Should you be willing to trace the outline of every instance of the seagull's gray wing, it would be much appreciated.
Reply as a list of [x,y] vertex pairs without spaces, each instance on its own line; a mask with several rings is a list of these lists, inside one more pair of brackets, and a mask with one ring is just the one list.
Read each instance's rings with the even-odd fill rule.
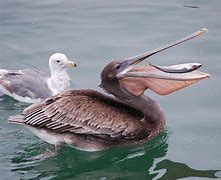
[[2,70],[0,74],[0,85],[6,90],[13,95],[13,94],[22,97],[28,97],[32,99],[44,99],[51,95],[53,95],[52,94],[49,88],[48,89],[47,80],[48,76],[44,73],[37,70],[29,69],[25,69],[23,70]]

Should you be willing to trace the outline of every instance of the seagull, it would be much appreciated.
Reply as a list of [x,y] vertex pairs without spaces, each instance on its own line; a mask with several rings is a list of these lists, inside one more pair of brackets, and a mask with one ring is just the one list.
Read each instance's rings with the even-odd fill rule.
[[70,83],[70,78],[67,72],[67,67],[76,67],[76,64],[72,61],[68,60],[64,54],[60,53],[56,53],[50,56],[49,61],[50,75],[45,74],[45,73],[38,70],[32,69],[14,70],[0,69],[0,91],[7,95],[12,97],[16,100],[21,102],[30,103],[34,103],[46,98],[57,94],[61,92],[69,89]]

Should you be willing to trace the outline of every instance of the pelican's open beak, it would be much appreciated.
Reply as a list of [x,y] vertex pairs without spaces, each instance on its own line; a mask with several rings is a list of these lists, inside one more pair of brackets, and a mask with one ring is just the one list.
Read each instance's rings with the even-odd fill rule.
[[70,67],[76,67],[78,65],[72,61],[68,60],[69,61],[65,62],[65,66]]
[[208,30],[204,29],[200,30],[202,31],[198,31],[190,35],[149,52],[143,54],[128,58],[121,63],[124,68],[117,75],[120,85],[126,89],[129,92],[134,95],[138,96],[144,92],[148,88],[157,93],[161,95],[166,95],[173,92],[190,85],[200,80],[210,76],[209,74],[198,71],[196,70],[202,65],[198,63],[191,63],[168,66],[163,67],[155,65],[150,64],[143,66],[135,66],[136,64],[153,55],[164,50],[194,38],[202,34]]

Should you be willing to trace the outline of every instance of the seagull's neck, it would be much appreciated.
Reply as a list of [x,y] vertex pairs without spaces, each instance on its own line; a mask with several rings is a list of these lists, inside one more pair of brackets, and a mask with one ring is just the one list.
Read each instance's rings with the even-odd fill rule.
[[66,79],[70,79],[67,73],[66,69],[62,69],[62,70],[57,71],[59,70],[54,71],[56,70],[51,71],[51,77],[49,78],[60,80]]
[[48,79],[47,83],[49,88],[52,92],[53,95],[55,95],[63,91],[68,90],[68,89],[70,85],[70,78],[67,73],[65,68],[64,70],[58,71],[51,71],[51,77],[49,78]]

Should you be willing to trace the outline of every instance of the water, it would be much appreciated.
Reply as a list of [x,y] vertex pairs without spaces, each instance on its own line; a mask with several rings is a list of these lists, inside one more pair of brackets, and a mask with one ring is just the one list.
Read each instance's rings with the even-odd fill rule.
[[99,0],[89,1],[71,1],[49,0],[42,1],[12,0],[5,1],[0,0],[0,68],[16,69],[29,68],[37,68],[48,73],[48,57],[55,52],[63,52],[78,64],[78,68],[69,71],[74,88],[88,88],[99,89],[100,72],[107,62],[115,58],[124,58],[153,49],[171,41],[196,31],[204,27],[208,28],[209,32],[201,37],[150,58],[150,62],[160,65],[168,65],[189,62],[199,62],[203,64],[202,70],[211,74],[211,78],[200,82],[190,87],[168,96],[161,97],[149,92],[147,94],[159,101],[166,112],[167,120],[167,127],[165,132],[150,142],[140,146],[111,149],[107,151],[90,153],[80,151],[67,147],[62,148],[60,154],[42,161],[31,161],[30,159],[45,150],[46,145],[39,139],[23,127],[11,125],[6,122],[8,116],[20,113],[26,104],[17,102],[6,96],[0,96],[0,179],[99,179],[103,180],[110,179],[174,179],[181,178],[194,179],[221,177],[221,172],[215,170],[221,170],[221,113],[220,108],[221,97],[220,92],[221,42],[221,20],[221,2],[217,0],[208,1],[186,0],[177,1],[173,0],[169,3],[164,1],[103,1]]

